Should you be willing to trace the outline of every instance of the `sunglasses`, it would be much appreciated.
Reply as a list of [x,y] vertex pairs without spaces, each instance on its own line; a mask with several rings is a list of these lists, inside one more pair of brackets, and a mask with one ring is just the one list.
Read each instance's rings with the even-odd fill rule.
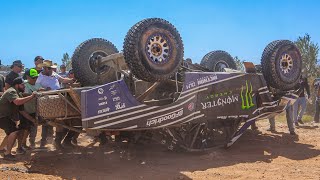
[[45,67],[49,70],[52,70],[52,68],[50,67]]

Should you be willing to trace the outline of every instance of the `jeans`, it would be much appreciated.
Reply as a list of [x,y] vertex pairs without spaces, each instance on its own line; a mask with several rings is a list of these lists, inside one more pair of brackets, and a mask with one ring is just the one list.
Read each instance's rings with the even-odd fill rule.
[[36,137],[37,133],[37,127],[39,126],[34,125],[32,127],[31,125],[30,131],[29,140],[30,144],[34,144],[35,142]]
[[[293,107],[292,105],[288,105],[286,109],[286,113],[287,127],[288,125],[289,132],[293,132],[295,131],[293,123]],[[271,117],[273,118],[269,118],[270,128],[270,129],[275,130],[275,117]]]
[[[301,120],[303,115],[304,115],[306,108],[306,104],[307,100],[306,97],[299,97],[296,101],[293,106],[293,114],[294,122],[298,122],[298,120]],[[299,107],[301,107],[300,111],[299,112]]]
[[53,127],[49,125],[44,124],[46,125],[42,125],[42,129],[41,138],[42,136],[41,143],[42,143],[46,144],[47,142],[48,135],[52,137],[53,135]]
[[319,123],[319,116],[320,106],[319,108],[320,103],[320,99],[318,100],[316,100],[315,103],[315,111],[314,122]]

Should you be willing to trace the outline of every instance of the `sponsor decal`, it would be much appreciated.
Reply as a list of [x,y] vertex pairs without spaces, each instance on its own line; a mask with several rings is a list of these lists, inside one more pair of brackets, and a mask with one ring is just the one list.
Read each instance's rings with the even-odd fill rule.
[[193,81],[189,82],[187,85],[186,83],[186,88],[187,90],[192,88],[196,86],[196,83]]
[[102,102],[99,102],[98,105],[99,106],[107,105],[109,103],[106,101]]
[[217,119],[234,119],[243,118],[247,118],[250,116],[248,115],[230,115],[226,116],[217,116]]
[[219,78],[216,77],[218,76],[214,74],[206,76],[205,76],[198,79],[197,78],[197,82],[198,86],[204,84],[215,81]]
[[151,125],[155,125],[160,124],[165,121],[170,120],[176,119],[177,118],[183,115],[183,109],[178,109],[180,110],[177,110],[173,112],[157,117],[147,120],[146,126],[150,127]]
[[206,99],[212,99],[225,96],[229,96],[233,94],[233,91],[229,90],[231,91],[219,92],[216,93],[214,92],[206,96]]
[[110,108],[108,107],[100,110],[98,110],[98,114],[100,114],[105,113],[110,111]]
[[188,109],[189,111],[193,111],[194,110],[194,106],[195,106],[193,102],[192,102],[188,104]]
[[117,94],[117,91],[116,90],[112,90],[110,93],[112,94],[110,95],[114,95],[113,96]]
[[111,98],[113,99],[113,102],[118,101],[120,101],[120,97],[118,96],[116,97]]
[[106,101],[107,100],[107,96],[102,97],[98,98],[98,101]]
[[125,103],[122,103],[118,102],[115,106],[116,110],[124,109],[126,107]]
[[245,89],[243,85],[241,88],[241,95],[240,93],[241,101],[241,109],[244,110],[249,109],[255,106],[253,102],[252,87],[252,85],[250,81],[250,86],[248,85],[248,81],[246,81]]
[[97,92],[99,93],[97,94],[101,94],[100,95],[104,93],[104,90],[102,88],[98,88]]
[[109,91],[113,90],[115,88],[115,84],[114,84],[110,86]]
[[229,105],[239,101],[239,97],[236,95],[232,95],[230,96],[219,98],[216,100],[206,102],[202,103],[201,101],[202,109],[214,108],[213,107]]

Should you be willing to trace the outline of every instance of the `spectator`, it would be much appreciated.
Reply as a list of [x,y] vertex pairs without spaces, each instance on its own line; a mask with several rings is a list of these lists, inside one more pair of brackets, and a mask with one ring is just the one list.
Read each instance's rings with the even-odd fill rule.
[[[307,100],[310,96],[310,89],[306,75],[303,76],[301,75],[299,83],[297,85],[298,92],[300,93],[299,97],[296,101],[293,106],[293,114],[294,122],[296,126],[299,126],[299,122],[300,124],[304,124],[302,120],[302,118],[306,109]],[[306,90],[307,96],[307,98],[305,96],[305,91],[303,90]],[[300,107],[300,112],[299,110]]]
[[57,65],[58,67],[57,63],[53,63],[53,66],[55,67],[52,68],[53,72],[57,72]]
[[12,87],[13,80],[18,77],[19,77],[19,72],[20,74],[23,68],[23,66],[21,60],[18,60],[14,61],[10,68],[13,70],[6,76],[5,81],[5,90],[10,89],[8,88]]
[[63,63],[60,67],[60,73],[58,73],[61,77],[65,77],[64,78],[68,76],[68,73],[66,71],[66,67]]
[[43,63],[44,58],[41,56],[36,56],[34,60],[35,68],[37,70],[38,74],[42,71],[42,67],[39,67],[38,65]]
[[[40,74],[36,82],[40,84],[41,86],[47,90],[57,90],[61,88],[59,83],[72,83],[74,79],[64,78],[52,71],[54,70],[52,69],[57,67],[51,63],[53,62],[49,60],[44,60],[42,64],[39,64],[39,67],[43,67],[43,71]],[[57,126],[56,130],[56,134],[55,145],[57,149],[61,149],[62,147],[61,142],[63,138],[62,137],[64,133],[64,129],[59,127],[59,129]],[[47,143],[47,139],[48,133],[52,128],[52,126],[48,126],[43,125],[42,128],[42,136],[41,143],[40,147],[44,147]]]
[[313,85],[314,85],[316,94],[315,109],[314,123],[319,123],[319,116],[320,112],[319,114],[320,108],[320,79],[316,79]]
[[13,115],[17,114],[17,110],[27,119],[31,121],[35,122],[35,119],[29,116],[23,109],[23,104],[29,101],[33,98],[35,94],[33,93],[32,95],[25,97],[21,97],[20,93],[24,91],[25,87],[23,83],[23,79],[21,78],[15,78],[12,83],[12,87],[8,88],[0,99],[0,128],[4,130],[6,134],[6,136],[3,140],[0,146],[0,151],[5,154],[4,155],[4,159],[10,160],[14,160],[15,156],[11,154],[11,151],[14,143],[20,131],[16,128],[16,124],[12,121]]
[[70,69],[68,73],[68,78],[73,79],[75,79],[74,73],[73,69]]
[[[36,81],[38,77],[38,73],[36,69],[34,68],[28,69],[25,73],[27,80],[25,83],[25,91],[23,91],[27,94],[31,94],[36,91],[39,91],[44,90],[41,86],[41,85],[36,83]],[[29,124],[29,123],[25,121],[25,124],[28,131],[29,129],[29,132],[26,132],[23,141],[23,146],[26,147],[26,141],[28,134],[29,136],[29,141],[31,148],[34,148],[35,146],[35,140],[37,132],[37,126],[32,125],[34,124]],[[34,118],[36,118],[36,99],[32,99],[32,100],[24,104],[24,108],[27,113]]]
[[72,83],[73,81],[73,79],[61,77],[61,76],[52,70],[57,67],[51,63],[53,62],[49,60],[44,60],[44,62],[43,63],[38,65],[39,67],[43,67],[43,71],[40,74],[36,82],[37,83],[39,83],[42,87],[47,89],[48,90],[56,90],[61,88],[60,85],[60,83]]
[[[293,135],[298,135],[295,133],[295,129],[293,123],[293,106],[289,103],[291,102],[289,102],[286,108],[286,115],[287,125],[289,129],[290,134]],[[268,131],[274,132],[276,131],[275,126],[275,117],[271,117],[270,119],[269,117],[270,129],[269,127]]]
[[0,74],[0,93],[4,92],[5,82],[4,76]]

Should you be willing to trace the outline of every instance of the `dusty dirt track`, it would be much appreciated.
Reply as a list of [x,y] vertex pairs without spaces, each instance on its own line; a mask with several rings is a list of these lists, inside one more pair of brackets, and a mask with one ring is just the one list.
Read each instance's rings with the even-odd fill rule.
[[[268,125],[267,121],[259,121],[257,124],[262,133],[257,134],[249,130],[229,149],[221,149],[214,151],[202,153],[179,153],[167,152],[163,147],[156,144],[135,146],[128,151],[123,148],[105,147],[100,149],[97,145],[90,147],[83,147],[88,145],[89,141],[84,135],[80,137],[81,146],[73,151],[59,152],[54,151],[44,152],[29,152],[27,155],[19,157],[17,162],[11,162],[0,159],[0,179],[320,179],[320,129],[316,126],[307,124],[297,129],[298,137],[291,136],[287,132],[287,126],[283,123],[277,123],[277,127],[278,133],[273,134],[266,131]],[[2,170],[8,167],[16,167],[21,170],[25,170],[29,172],[25,173],[10,170]],[[3,138],[4,133],[0,131],[0,139]]]

